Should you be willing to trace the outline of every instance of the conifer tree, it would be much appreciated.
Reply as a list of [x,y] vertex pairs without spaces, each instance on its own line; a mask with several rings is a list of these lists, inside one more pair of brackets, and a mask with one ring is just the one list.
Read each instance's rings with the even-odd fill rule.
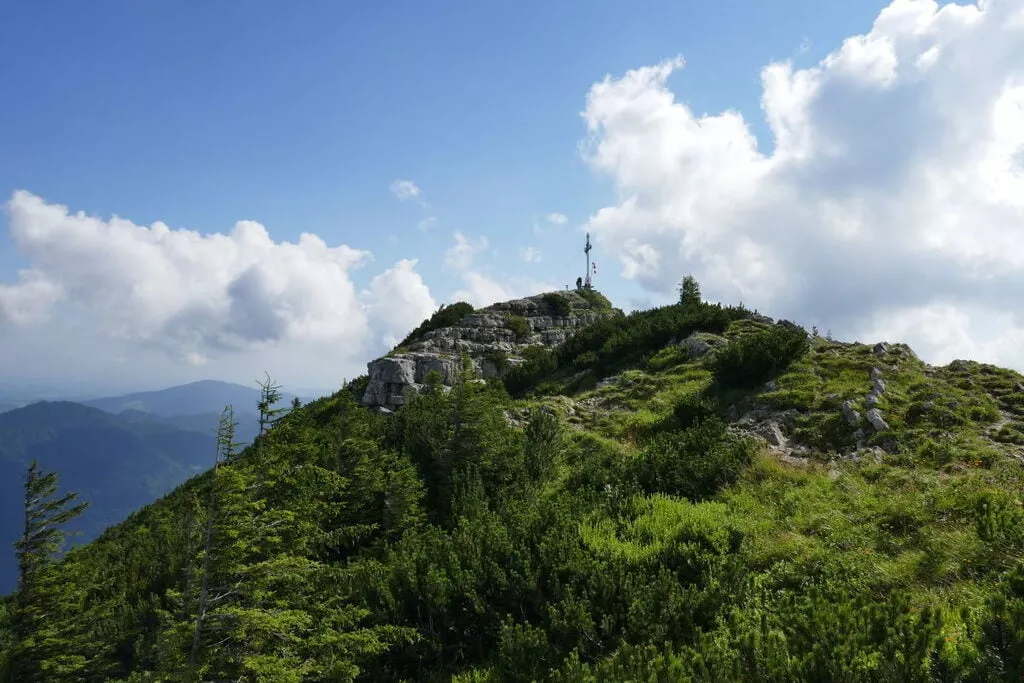
[[204,533],[201,577],[197,611],[189,661],[190,670],[195,669],[201,644],[203,623],[208,605],[209,577],[212,543],[213,524],[217,514],[216,499],[217,488],[216,484],[218,470],[222,461],[226,463],[233,460],[236,448],[235,433],[237,424],[234,419],[232,406],[228,405],[223,411],[219,423],[216,442],[217,446],[214,465],[211,476],[213,481],[208,497],[206,523]]
[[262,437],[265,433],[277,420],[284,409],[273,407],[282,399],[281,386],[272,380],[268,372],[266,379],[258,384],[261,389],[261,396],[258,403],[259,419],[259,435]]
[[37,461],[32,461],[27,471],[24,489],[24,526],[22,536],[15,544],[18,566],[18,590],[14,600],[11,621],[13,644],[7,665],[9,680],[21,682],[73,680],[87,662],[75,640],[75,620],[71,588],[59,581],[54,570],[55,557],[61,549],[66,535],[61,527],[84,511],[88,503],[75,503],[77,496],[74,492],[57,497],[58,475],[53,472],[43,472]]
[[679,294],[679,303],[685,306],[694,305],[698,305],[702,302],[702,298],[699,285],[696,279],[692,275],[687,275],[681,281],[678,288]]

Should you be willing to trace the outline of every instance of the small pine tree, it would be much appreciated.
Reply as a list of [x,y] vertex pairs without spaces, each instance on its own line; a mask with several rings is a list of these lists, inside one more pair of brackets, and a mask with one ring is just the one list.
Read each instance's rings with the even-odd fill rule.
[[273,407],[282,399],[281,386],[273,381],[267,372],[266,380],[258,383],[261,389],[261,397],[258,403],[259,419],[259,435],[263,436],[267,429],[275,423],[284,409]]
[[702,302],[702,298],[700,288],[696,279],[690,275],[686,275],[680,282],[678,287],[679,295],[679,303],[685,306],[698,305]]
[[62,526],[82,513],[88,503],[75,503],[78,494],[72,492],[57,498],[58,476],[55,472],[43,472],[36,461],[32,461],[27,471],[24,488],[24,527],[22,536],[15,544],[18,566],[18,591],[13,602],[11,618],[11,633],[14,641],[7,665],[10,680],[20,682],[73,680],[86,664],[85,656],[75,653],[80,651],[76,637],[73,599],[68,586],[57,580],[54,571],[55,557],[61,550],[65,537]]
[[190,670],[195,670],[202,641],[202,633],[208,602],[210,565],[213,528],[216,515],[216,479],[221,462],[227,463],[233,461],[237,446],[234,439],[237,425],[233,417],[233,408],[229,405],[223,410],[219,423],[216,442],[217,446],[207,507],[207,515],[204,538],[199,598],[189,662]]

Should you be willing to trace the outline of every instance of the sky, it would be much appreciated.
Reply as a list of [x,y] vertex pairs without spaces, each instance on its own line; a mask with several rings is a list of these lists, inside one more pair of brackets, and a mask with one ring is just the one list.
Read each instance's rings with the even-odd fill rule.
[[669,303],[683,274],[696,275],[708,300],[737,303],[852,341],[906,341],[929,363],[965,358],[1024,368],[1024,0],[848,2],[534,1],[511,3],[169,2],[51,0],[5,7],[0,68],[0,383],[45,385],[85,394],[150,389],[209,378],[252,384],[267,371],[290,389],[329,389],[354,376],[443,303],[465,299],[478,306],[567,286],[584,272],[583,235],[592,233],[595,285],[625,311]]

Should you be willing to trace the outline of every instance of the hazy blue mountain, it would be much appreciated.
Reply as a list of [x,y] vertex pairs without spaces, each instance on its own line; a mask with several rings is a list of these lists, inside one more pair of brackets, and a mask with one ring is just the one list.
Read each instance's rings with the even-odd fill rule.
[[[139,425],[169,425],[182,430],[211,435],[216,432],[221,415],[221,411],[182,415],[163,416],[134,409],[130,409],[117,413],[120,417],[131,423]],[[254,411],[240,410],[236,408],[234,414],[236,425],[236,442],[247,444],[253,440],[258,432],[258,414]],[[288,407],[282,402],[278,407]]]
[[[208,413],[219,414],[225,405],[232,405],[236,413],[255,412],[261,391],[255,384],[251,387],[214,380],[202,380],[195,382],[160,390],[133,393],[120,396],[98,398],[82,402],[86,405],[115,414],[127,410],[133,410],[167,417]],[[281,403],[282,407],[292,400],[293,395],[284,393]]]
[[0,414],[0,579],[0,595],[14,589],[16,578],[13,544],[22,526],[22,485],[25,468],[32,459],[38,460],[45,469],[59,471],[62,488],[76,491],[91,504],[85,514],[73,523],[72,530],[82,532],[74,539],[76,543],[90,540],[107,527],[125,518],[129,513],[167,493],[191,476],[209,467],[213,462],[215,443],[213,434],[193,429],[183,429],[155,416],[116,415],[78,403],[58,401],[37,403]]

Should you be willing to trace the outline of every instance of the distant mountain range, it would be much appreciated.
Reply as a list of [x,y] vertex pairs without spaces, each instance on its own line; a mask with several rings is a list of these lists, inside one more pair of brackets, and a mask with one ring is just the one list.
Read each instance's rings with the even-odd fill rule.
[[41,402],[0,414],[0,545],[4,550],[0,560],[0,594],[15,588],[16,574],[13,546],[22,525],[22,485],[26,465],[35,458],[45,469],[60,472],[61,489],[77,491],[82,499],[90,502],[89,510],[71,525],[71,530],[81,533],[74,542],[88,541],[107,527],[122,520],[134,510],[162,496],[193,475],[209,467],[214,459],[215,440],[213,435],[183,429],[155,420],[133,420],[73,402]]
[[[119,413],[126,410],[133,410],[167,417],[208,413],[220,413],[225,405],[233,405],[236,412],[255,411],[260,395],[259,388],[212,380],[204,380],[161,390],[134,393],[121,396],[93,399],[81,403],[111,413]],[[290,403],[294,395],[285,393],[282,399],[282,405]]]
[[[0,595],[14,589],[17,580],[13,546],[22,524],[22,485],[25,468],[32,459],[38,460],[44,469],[58,471],[62,489],[75,491],[91,505],[84,515],[73,523],[71,530],[81,533],[72,539],[75,544],[88,541],[138,508],[153,501],[213,464],[215,445],[214,436],[223,406],[232,404],[238,425],[235,440],[248,444],[258,432],[257,404],[261,390],[211,379],[166,389],[84,401],[45,401],[19,406],[15,403],[0,403]],[[286,393],[277,407],[287,408],[294,396]]]

